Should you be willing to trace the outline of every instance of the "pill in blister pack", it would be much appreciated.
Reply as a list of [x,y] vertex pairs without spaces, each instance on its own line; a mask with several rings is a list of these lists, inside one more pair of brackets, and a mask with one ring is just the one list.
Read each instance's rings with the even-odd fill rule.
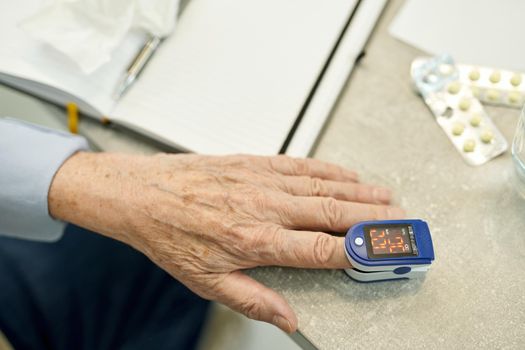
[[413,62],[411,69],[411,75],[416,87],[435,117],[438,123],[447,135],[455,147],[462,155],[469,165],[480,165],[504,152],[508,147],[507,142],[490,118],[468,84],[462,84],[460,80],[460,72],[449,55],[442,55],[434,58],[424,59],[418,59]]
[[[456,64],[458,75],[458,84],[470,86],[474,96],[482,102],[491,104],[507,106],[508,107],[521,108],[525,103],[525,74],[519,72],[465,64]],[[416,59],[414,63],[419,64],[430,59],[430,57]]]
[[502,105],[519,108],[525,103],[525,75],[521,73],[484,67],[473,66],[460,64],[456,66],[459,72],[459,82],[470,86],[474,96],[483,102],[493,104]]

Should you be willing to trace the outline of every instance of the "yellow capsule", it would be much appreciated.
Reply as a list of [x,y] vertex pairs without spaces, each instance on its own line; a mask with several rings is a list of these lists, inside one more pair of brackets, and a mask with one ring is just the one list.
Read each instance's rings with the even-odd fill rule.
[[463,148],[464,152],[470,152],[474,151],[475,147],[475,141],[472,139],[467,139],[464,143]]
[[461,85],[458,81],[454,81],[448,85],[447,90],[450,94],[456,94],[460,91],[461,87]]
[[522,80],[522,75],[518,73],[515,73],[511,78],[511,80],[510,81],[512,85],[516,87],[517,86],[521,84]]
[[489,143],[493,140],[494,136],[492,131],[490,130],[485,130],[481,133],[480,137],[481,141],[485,143]]
[[469,99],[463,98],[465,99],[460,100],[459,105],[458,105],[460,110],[465,111],[466,111],[470,108],[471,104],[471,101]]
[[477,81],[480,77],[480,73],[479,70],[475,69],[473,69],[469,74],[469,79],[473,81]]
[[490,75],[489,79],[493,84],[498,83],[501,79],[501,73],[499,71],[495,71]]
[[489,89],[491,90],[488,90],[486,95],[488,99],[489,100],[493,102],[494,102],[500,99],[500,95],[499,91],[498,91],[494,89]]
[[508,99],[510,103],[515,104],[516,104],[520,101],[521,97],[521,94],[517,91],[511,91],[508,95]]
[[460,122],[456,122],[453,124],[452,131],[453,135],[458,136],[462,134],[465,128],[464,124]]
[[478,113],[477,113],[473,115],[472,116],[469,121],[472,127],[477,127],[481,124],[482,118],[480,114]]

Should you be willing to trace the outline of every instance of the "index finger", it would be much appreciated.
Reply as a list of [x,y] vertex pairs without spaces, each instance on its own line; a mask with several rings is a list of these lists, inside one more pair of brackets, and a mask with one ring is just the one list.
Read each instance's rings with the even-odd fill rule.
[[345,237],[337,237],[321,232],[288,230],[280,227],[268,234],[261,247],[258,247],[258,254],[261,264],[304,268],[342,269],[352,267],[346,256],[344,244]]

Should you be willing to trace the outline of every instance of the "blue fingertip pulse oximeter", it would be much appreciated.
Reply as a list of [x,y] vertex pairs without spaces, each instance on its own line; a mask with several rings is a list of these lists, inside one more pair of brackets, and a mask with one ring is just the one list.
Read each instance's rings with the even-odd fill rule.
[[346,273],[355,280],[362,282],[367,282],[421,277],[425,275],[434,259],[434,251],[429,228],[426,222],[418,219],[404,220],[372,221],[358,223],[350,228],[345,237],[345,249],[347,257],[353,268],[345,269]]

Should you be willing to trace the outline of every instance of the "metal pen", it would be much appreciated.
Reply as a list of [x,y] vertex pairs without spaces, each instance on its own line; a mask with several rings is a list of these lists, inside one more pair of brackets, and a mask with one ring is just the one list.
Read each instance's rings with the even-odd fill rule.
[[127,90],[134,82],[140,74],[151,57],[161,43],[162,39],[156,36],[152,36],[145,44],[141,50],[140,50],[127,69],[126,72],[120,81],[115,92],[114,93],[113,98],[116,100],[120,99]]

